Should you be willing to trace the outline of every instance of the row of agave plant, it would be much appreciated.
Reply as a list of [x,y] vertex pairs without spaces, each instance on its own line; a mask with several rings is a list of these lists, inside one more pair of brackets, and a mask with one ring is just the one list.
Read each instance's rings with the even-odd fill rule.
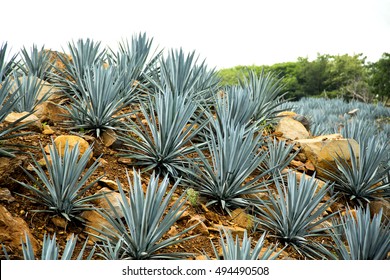
[[[337,171],[329,173],[333,180],[320,187],[314,177],[297,180],[294,173],[281,173],[296,155],[291,144],[273,139],[265,131],[277,121],[277,113],[285,109],[283,85],[274,73],[251,74],[240,85],[221,89],[214,70],[208,69],[204,61],[199,64],[194,52],[186,54],[181,50],[171,50],[165,58],[162,52],[151,52],[152,40],[141,34],[119,44],[118,51],[102,49],[99,44],[90,39],[68,43],[69,56],[59,56],[64,66],[60,68],[50,62],[48,53],[35,47],[29,52],[23,48],[20,62],[15,55],[9,61],[5,61],[7,44],[0,48],[1,108],[0,152],[2,156],[15,156],[19,148],[6,145],[9,138],[23,135],[25,126],[18,121],[7,125],[2,123],[9,112],[17,110],[33,113],[36,105],[44,101],[46,96],[37,101],[39,82],[45,80],[60,88],[70,102],[62,106],[68,111],[69,129],[93,134],[98,138],[106,131],[115,131],[122,146],[117,155],[132,159],[135,165],[142,167],[142,173],[135,170],[133,178],[128,177],[129,193],[124,191],[121,182],[117,182],[122,199],[119,212],[111,203],[109,211],[94,208],[91,203],[98,195],[86,195],[98,179],[89,180],[100,164],[98,160],[87,167],[92,147],[80,157],[78,147],[71,150],[66,145],[63,157],[52,144],[49,159],[41,148],[48,170],[43,169],[32,154],[33,172],[25,170],[28,180],[19,183],[33,193],[28,198],[44,206],[42,211],[58,214],[71,221],[81,220],[80,213],[86,210],[98,211],[112,226],[99,231],[98,240],[88,257],[98,256],[105,259],[172,259],[188,257],[187,253],[167,252],[163,249],[195,237],[188,234],[192,227],[167,238],[163,237],[183,213],[187,197],[185,192],[172,204],[173,194],[180,188],[193,188],[208,201],[207,206],[228,213],[238,207],[247,209],[255,219],[253,230],[263,233],[253,249],[247,233],[242,240],[235,239],[229,231],[221,230],[220,242],[224,259],[274,259],[281,253],[277,244],[262,251],[267,235],[276,238],[283,247],[292,247],[305,258],[322,259],[386,259],[390,248],[390,224],[381,212],[371,217],[369,202],[378,199],[389,199],[390,190],[388,141],[378,142],[373,136],[361,145],[360,157],[353,155],[352,165],[337,159]],[[356,217],[352,215],[340,216],[338,212],[324,216],[324,211],[338,199],[347,198],[348,207],[356,207]],[[41,259],[58,259],[60,250],[53,236],[44,238]],[[74,258],[75,238],[68,241],[61,259]],[[35,259],[30,240],[26,238],[23,247],[24,259]],[[142,187],[141,176],[150,176],[146,194]],[[76,259],[83,258],[86,243]],[[323,243],[319,241],[318,236],[329,241]],[[220,258],[215,248],[215,257]],[[326,194],[331,198],[324,201]]]

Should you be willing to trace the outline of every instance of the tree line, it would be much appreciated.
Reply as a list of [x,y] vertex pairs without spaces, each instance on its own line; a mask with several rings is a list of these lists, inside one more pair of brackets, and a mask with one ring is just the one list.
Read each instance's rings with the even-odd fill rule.
[[288,98],[295,100],[305,97],[322,97],[352,99],[367,102],[373,102],[377,101],[387,103],[390,99],[390,53],[383,53],[382,57],[376,62],[366,62],[366,58],[363,54],[349,55],[348,54],[340,55],[318,54],[316,59],[310,61],[308,58],[299,57],[296,62],[285,62],[272,65],[254,66],[238,66],[219,70],[218,73],[224,85],[235,85],[248,74],[248,69],[259,73],[262,71],[271,71],[277,74],[285,85]]

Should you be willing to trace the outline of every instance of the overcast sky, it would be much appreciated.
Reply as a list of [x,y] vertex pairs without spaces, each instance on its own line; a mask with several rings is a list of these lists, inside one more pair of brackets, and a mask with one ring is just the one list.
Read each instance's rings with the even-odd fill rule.
[[154,38],[155,47],[167,49],[182,47],[186,52],[194,51],[212,67],[222,68],[240,65],[263,65],[281,62],[294,61],[299,57],[315,58],[317,54],[351,54],[362,53],[367,56],[369,61],[377,61],[384,52],[390,52],[390,0],[209,0],[186,1],[182,0],[97,0],[93,1],[77,0],[58,1],[50,0],[3,0],[0,4],[0,44],[6,41],[14,51],[18,51],[22,46],[31,47],[33,43],[60,51],[67,46],[67,42],[81,38],[91,38],[113,48],[123,39],[130,38],[135,33],[146,32],[148,36]]

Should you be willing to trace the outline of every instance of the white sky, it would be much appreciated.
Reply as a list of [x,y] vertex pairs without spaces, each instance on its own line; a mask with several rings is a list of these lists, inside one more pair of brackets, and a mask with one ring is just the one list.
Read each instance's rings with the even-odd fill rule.
[[0,44],[7,41],[13,51],[18,51],[22,46],[31,47],[33,43],[60,51],[67,46],[67,42],[81,38],[91,38],[115,49],[122,38],[130,39],[133,34],[143,32],[154,39],[155,47],[167,49],[182,47],[186,52],[195,51],[211,67],[224,68],[239,65],[260,65],[291,61],[296,61],[298,57],[315,58],[317,54],[351,54],[362,53],[367,56],[369,61],[377,61],[384,52],[390,52],[390,0],[217,0],[129,0],[97,0],[93,1],[77,0],[56,1],[52,0],[3,0],[0,4]]

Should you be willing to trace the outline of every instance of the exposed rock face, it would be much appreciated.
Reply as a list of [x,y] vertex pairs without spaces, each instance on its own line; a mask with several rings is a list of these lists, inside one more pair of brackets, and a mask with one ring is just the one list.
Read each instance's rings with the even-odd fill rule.
[[36,239],[32,236],[28,226],[26,222],[21,218],[12,216],[12,215],[5,207],[0,205],[0,244],[4,244],[7,247],[12,250],[21,250],[21,242],[25,240],[25,234],[29,235],[33,248],[35,254],[38,247],[38,243]]
[[68,119],[67,115],[69,115],[69,112],[55,103],[51,101],[46,101],[36,106],[36,115],[42,123],[43,122],[47,122],[55,124],[64,122],[64,121]]
[[279,122],[275,129],[275,133],[282,133],[282,137],[288,139],[294,140],[301,139],[306,139],[310,137],[309,133],[302,123],[289,117],[283,117]]
[[335,170],[336,166],[335,159],[340,158],[350,161],[351,157],[349,150],[349,146],[350,144],[354,152],[357,157],[359,156],[359,144],[353,139],[346,139],[335,137],[338,135],[331,135],[327,136],[317,137],[313,139],[300,139],[295,142],[300,145],[302,151],[310,162],[314,165],[316,171],[318,176],[324,178],[330,178],[324,172],[325,169],[330,171]]

